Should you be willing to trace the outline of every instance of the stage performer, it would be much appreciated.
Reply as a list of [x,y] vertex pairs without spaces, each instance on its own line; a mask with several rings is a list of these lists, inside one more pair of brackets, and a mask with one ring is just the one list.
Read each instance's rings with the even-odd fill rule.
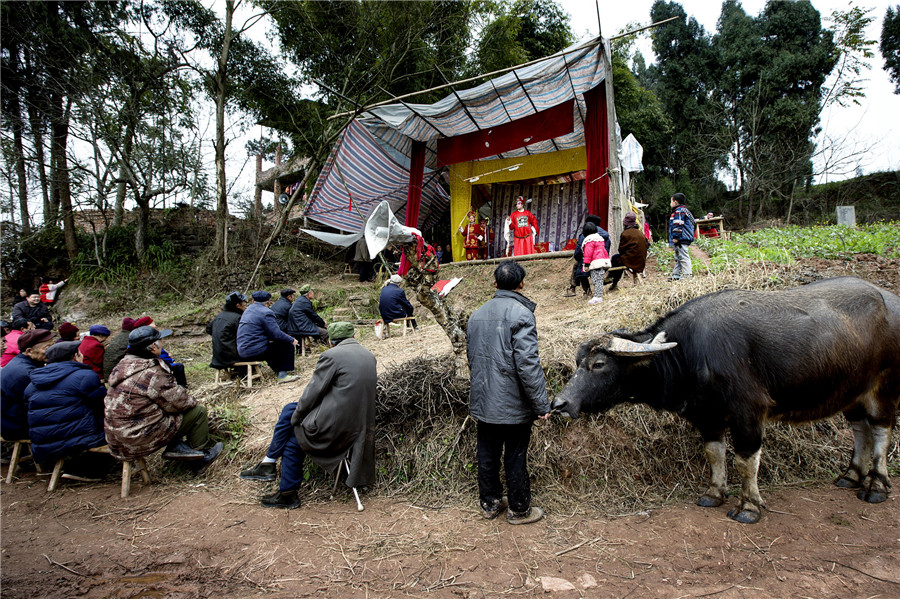
[[525,201],[521,195],[516,200],[516,209],[510,216],[509,229],[512,230],[514,237],[514,256],[521,256],[535,253],[535,240],[539,231],[537,219],[531,212],[525,209]]
[[482,226],[477,223],[477,215],[475,211],[468,212],[468,224],[464,227],[459,227],[459,232],[463,235],[467,261],[478,259],[479,248],[481,242],[484,238]]

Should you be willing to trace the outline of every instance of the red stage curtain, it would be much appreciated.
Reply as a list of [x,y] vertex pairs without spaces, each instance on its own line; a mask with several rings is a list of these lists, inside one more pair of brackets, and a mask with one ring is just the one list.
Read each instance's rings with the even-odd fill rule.
[[448,138],[439,138],[437,146],[438,164],[447,165],[493,156],[532,144],[572,133],[574,129],[573,113],[574,107],[574,98],[550,108],[501,125]]
[[607,96],[604,82],[584,94],[586,106],[585,133],[587,171],[585,184],[588,212],[601,217],[603,227],[608,230],[609,192],[609,179],[607,173],[609,166],[609,127],[607,115]]
[[[405,220],[404,224],[409,227],[418,228],[418,224],[421,200],[426,146],[424,142],[413,140],[411,150],[411,159],[409,173],[409,181]],[[401,258],[399,273],[403,277],[410,267],[404,253]]]

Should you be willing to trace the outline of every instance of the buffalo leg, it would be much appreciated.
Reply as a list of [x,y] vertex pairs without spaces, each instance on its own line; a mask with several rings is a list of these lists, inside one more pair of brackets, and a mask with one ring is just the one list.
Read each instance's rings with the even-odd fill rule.
[[726,447],[723,434],[716,440],[707,440],[704,446],[704,450],[711,469],[710,486],[702,496],[698,499],[697,504],[703,507],[719,507],[727,497],[727,480]]
[[891,487],[888,477],[887,462],[887,455],[891,432],[891,427],[883,426],[872,426],[873,447],[872,452],[872,468],[861,483],[861,487],[857,495],[859,499],[872,503],[879,503],[885,501]]
[[846,471],[833,482],[836,486],[844,488],[857,488],[861,485],[869,460],[872,455],[873,429],[864,417],[858,420],[849,422],[854,433],[854,441],[853,452],[850,463]]
[[766,507],[759,492],[757,478],[760,460],[760,451],[759,449],[748,457],[744,457],[739,454],[735,455],[734,463],[737,471],[741,478],[741,494],[739,507],[734,508],[728,512],[729,518],[745,524],[752,524],[758,522],[761,516],[761,510]]

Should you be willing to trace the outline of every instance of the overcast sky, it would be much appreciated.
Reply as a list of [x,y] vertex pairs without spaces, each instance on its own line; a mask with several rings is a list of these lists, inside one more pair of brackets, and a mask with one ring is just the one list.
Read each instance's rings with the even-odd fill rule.
[[[846,108],[836,106],[822,114],[823,135],[841,141],[837,144],[845,154],[858,153],[860,158],[845,164],[841,172],[828,173],[828,181],[853,177],[857,164],[865,174],[900,169],[900,129],[897,116],[900,112],[900,95],[895,94],[876,43],[874,56],[869,62],[872,68],[864,73],[866,96],[858,106],[854,105]],[[603,36],[610,37],[620,32],[633,22],[650,25],[650,9],[654,0],[603,0],[598,3]],[[824,27],[831,27],[830,15],[836,10],[847,11],[852,5],[873,9],[868,13],[876,18],[865,33],[868,39],[879,41],[883,20],[887,7],[898,4],[896,0],[863,0],[859,2],[844,0],[812,0],[813,6],[820,12]],[[584,38],[596,36],[598,32],[597,9],[594,0],[559,0],[561,4],[570,15],[573,29],[578,37]],[[714,0],[687,0],[681,3],[688,15],[695,18],[708,32],[714,34],[722,3]],[[757,16],[765,5],[765,0],[743,0],[742,5],[747,14]],[[649,64],[655,59],[649,48],[649,36],[643,35],[642,51]]]

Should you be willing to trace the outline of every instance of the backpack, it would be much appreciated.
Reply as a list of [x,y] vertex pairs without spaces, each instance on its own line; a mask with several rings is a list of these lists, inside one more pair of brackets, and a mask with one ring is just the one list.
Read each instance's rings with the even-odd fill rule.
[[673,230],[673,238],[677,238],[681,242],[690,243],[694,241],[694,235],[696,228],[696,224],[695,219],[686,206],[682,205],[676,208],[676,218],[680,215],[683,222],[679,226],[677,223]]

